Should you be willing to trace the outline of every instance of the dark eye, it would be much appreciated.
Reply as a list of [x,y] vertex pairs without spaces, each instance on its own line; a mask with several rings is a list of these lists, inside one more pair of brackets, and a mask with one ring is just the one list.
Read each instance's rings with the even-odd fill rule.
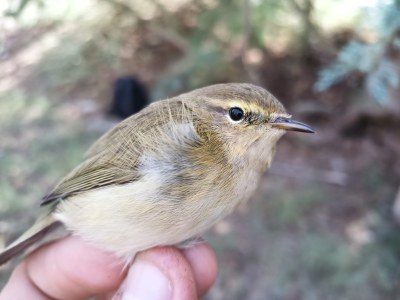
[[229,114],[230,118],[234,121],[239,121],[244,118],[244,114],[243,110],[237,107],[234,107],[229,110]]

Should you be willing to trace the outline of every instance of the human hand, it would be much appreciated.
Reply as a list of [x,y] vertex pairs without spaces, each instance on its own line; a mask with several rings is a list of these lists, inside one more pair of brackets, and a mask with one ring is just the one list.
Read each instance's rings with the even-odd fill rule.
[[[12,274],[8,282],[0,294],[0,300],[11,299],[83,299],[95,296],[99,299],[113,299],[186,300],[197,299],[206,293],[216,279],[217,271],[217,263],[215,255],[211,248],[206,244],[202,243],[184,250],[179,250],[173,247],[159,247],[144,251],[137,255],[133,264],[128,269],[124,270],[124,261],[116,259],[112,254],[103,252],[85,243],[79,237],[68,237],[68,238],[46,245],[31,254],[19,264]],[[120,296],[115,295],[117,289]]]

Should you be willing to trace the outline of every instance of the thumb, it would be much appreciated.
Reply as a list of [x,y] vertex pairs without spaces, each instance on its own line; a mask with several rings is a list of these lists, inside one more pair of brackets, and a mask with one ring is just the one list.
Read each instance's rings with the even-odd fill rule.
[[159,247],[139,253],[135,259],[122,286],[120,291],[122,300],[138,299],[145,300],[192,300],[197,299],[197,292],[196,285],[192,269],[189,263],[180,251],[172,247]]

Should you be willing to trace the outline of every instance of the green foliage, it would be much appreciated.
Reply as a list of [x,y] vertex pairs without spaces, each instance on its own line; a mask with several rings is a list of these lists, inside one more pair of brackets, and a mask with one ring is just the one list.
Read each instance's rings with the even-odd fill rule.
[[[28,207],[38,207],[39,200],[48,189],[64,174],[72,169],[81,159],[85,151],[94,139],[94,134],[84,131],[81,122],[72,123],[69,115],[60,113],[63,108],[58,105],[53,105],[47,98],[24,93],[20,91],[0,95],[0,126],[1,130],[0,153],[0,218],[5,221],[5,215],[11,215],[20,212]],[[35,214],[35,209],[28,213]]]
[[243,32],[243,20],[241,6],[241,1],[224,1],[216,2],[215,8],[204,10],[197,16],[192,16],[196,21],[196,26],[192,32],[183,38],[187,41],[185,52],[183,56],[158,82],[155,87],[153,95],[153,99],[159,99],[174,92],[201,86],[217,81],[221,81],[223,77],[223,73],[227,71],[228,62],[224,53],[224,45],[229,44]]
[[168,75],[159,80],[153,91],[153,100],[159,100],[168,95],[168,91],[176,91],[183,90],[187,87],[194,87],[212,83],[216,79],[222,77],[228,68],[222,57],[222,54],[215,49],[200,48],[189,52],[187,56],[180,60],[170,71]]
[[58,87],[72,85],[78,82],[83,85],[90,85],[98,79],[92,74],[98,74],[104,66],[111,68],[116,67],[120,61],[116,54],[117,50],[115,49],[117,43],[113,37],[106,38],[102,36],[100,30],[93,29],[90,33],[83,28],[79,35],[72,32],[65,33],[62,39],[62,44],[49,50],[36,67],[35,71],[37,76],[44,79],[40,88],[47,90],[53,90]]
[[[224,81],[233,81],[248,80],[245,68],[243,68],[243,56],[246,50],[253,48],[259,49],[262,54],[267,48],[272,47],[281,36],[291,36],[286,40],[292,40],[293,45],[302,44],[296,41],[305,38],[303,28],[311,25],[305,23],[303,13],[291,5],[291,1],[268,0],[262,1],[223,0],[217,1],[211,5],[203,7],[198,14],[186,18],[193,18],[196,24],[191,31],[178,33],[186,43],[186,48],[182,57],[161,79],[155,86],[156,91],[153,98],[157,99],[184,90],[188,90],[212,83]],[[299,26],[288,26],[289,19],[292,24],[299,24]],[[197,3],[193,0],[192,4]]]
[[333,64],[320,72],[319,77],[315,85],[315,89],[320,92],[328,89],[335,84],[345,79],[354,72],[359,72],[365,75],[365,88],[375,101],[381,104],[386,104],[389,100],[389,92],[391,88],[398,88],[400,81],[400,77],[398,69],[394,60],[392,60],[389,54],[389,50],[394,49],[400,50],[400,39],[396,36],[400,29],[400,5],[393,3],[389,5],[382,4],[374,8],[374,14],[378,20],[373,29],[376,33],[377,38],[374,43],[367,43],[355,41],[351,41],[340,51],[336,60]]
[[28,5],[32,5],[33,3],[39,6],[40,7],[42,7],[44,4],[42,0],[20,0],[14,9],[10,9],[5,11],[4,13],[6,16],[17,17],[26,9]]
[[[264,53],[267,48],[290,41],[294,45],[304,45],[299,40],[309,40],[303,35],[310,30],[304,28],[310,26],[309,17],[302,8],[313,0],[295,1],[268,0],[264,1],[237,0],[207,1],[188,1],[176,10],[171,8],[178,4],[153,1],[146,3],[156,11],[147,15],[141,11],[141,5],[132,0],[100,0],[94,11],[88,4],[73,0],[55,6],[51,0],[17,0],[10,15],[18,19],[21,24],[24,20],[29,24],[36,21],[47,20],[68,24],[68,20],[79,20],[79,35],[74,32],[72,36],[66,33],[62,40],[62,47],[58,47],[46,55],[38,71],[40,75],[47,79],[45,89],[66,85],[78,81],[84,84],[90,84],[91,72],[96,73],[101,62],[115,66],[120,53],[120,48],[125,41],[114,39],[120,32],[126,30],[127,26],[134,26],[135,30],[152,32],[154,28],[161,28],[160,36],[168,41],[171,37],[176,37],[182,56],[158,81],[154,88],[153,98],[158,99],[185,90],[191,89],[215,82],[248,80],[249,75],[243,59],[248,49],[260,49],[259,53]],[[36,4],[40,2],[41,10]],[[172,38],[172,45],[176,41]]]

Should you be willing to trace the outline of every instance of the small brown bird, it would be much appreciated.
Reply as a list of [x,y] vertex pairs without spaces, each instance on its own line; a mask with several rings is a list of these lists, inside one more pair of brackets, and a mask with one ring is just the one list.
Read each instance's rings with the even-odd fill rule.
[[98,247],[124,258],[129,262],[138,251],[160,245],[182,245],[198,237],[222,218],[231,213],[238,204],[248,200],[255,190],[262,175],[270,164],[279,138],[287,131],[315,132],[310,126],[291,120],[281,103],[265,89],[249,84],[232,83],[209,86],[166,100],[154,103],[116,126],[97,141],[87,152],[85,161],[59,182],[50,194],[44,197],[42,204],[44,213],[30,229],[0,254],[1,265],[17,254],[57,232],[62,234],[57,237],[73,234]]

